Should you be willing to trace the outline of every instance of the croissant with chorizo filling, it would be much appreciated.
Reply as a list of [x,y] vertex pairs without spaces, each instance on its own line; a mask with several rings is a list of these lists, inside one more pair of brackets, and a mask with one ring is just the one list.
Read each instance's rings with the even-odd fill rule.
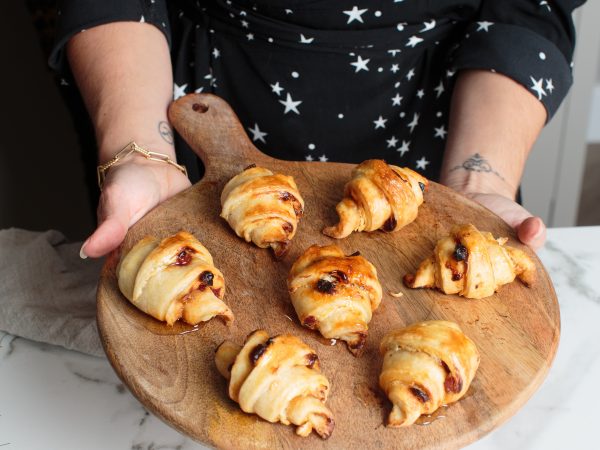
[[346,342],[350,351],[357,357],[366,341],[369,323],[372,317],[372,312],[379,306],[382,296],[382,289],[377,277],[377,272],[374,266],[361,255],[346,256],[340,248],[334,245],[320,247],[313,244],[293,265],[288,278],[288,288],[293,305],[302,325],[312,329],[317,329],[326,338],[340,339]]
[[445,321],[425,321],[391,332],[384,337],[380,345],[380,352],[384,358],[383,365],[379,380],[380,386],[392,403],[393,407],[388,419],[388,426],[393,427],[410,426],[423,414],[431,414],[441,406],[452,403],[462,398],[467,391],[478,367],[480,358],[476,346],[461,330],[456,323]]
[[139,309],[159,320],[165,321],[170,325],[181,319],[190,324],[194,325],[218,316],[226,323],[231,323],[234,318],[232,311],[222,300],[225,289],[223,274],[214,266],[212,257],[206,248],[191,234],[183,231],[162,240],[149,236],[141,240],[135,245],[121,258],[116,271],[119,287],[124,296]]
[[447,294],[457,294],[468,298],[479,299],[493,295],[502,285],[513,282],[516,276],[527,286],[533,285],[536,277],[535,265],[529,256],[519,249],[504,245],[508,238],[495,239],[490,232],[481,232],[472,224],[454,226],[449,236],[438,241],[433,254],[422,262],[414,275],[408,273],[404,278],[405,284],[412,288],[436,288]]
[[423,202],[423,194],[428,184],[428,180],[413,170],[386,164],[384,160],[367,160],[358,165],[352,172],[351,179],[345,186],[343,200],[335,207],[339,217],[339,223],[335,226],[327,227],[322,231],[326,235],[338,239],[346,237],[355,231],[373,231],[381,229],[388,232],[396,231],[407,225],[416,219],[418,212],[418,208]]
[[328,380],[320,371],[320,365],[318,357],[312,349],[297,337],[290,335],[281,335],[270,338],[267,332],[257,329],[247,337],[243,347],[229,341],[223,342],[216,351],[215,360],[217,368],[222,375],[229,380],[229,397],[238,403],[245,413],[254,413],[272,423],[280,422],[286,425],[293,424],[297,426],[296,433],[301,436],[308,436],[313,429],[321,438],[326,439],[332,434],[334,422],[331,412],[325,405],[330,386]]
[[222,208],[221,217],[226,220],[238,236],[262,248],[272,247],[276,257],[283,257],[289,249],[290,243],[296,232],[299,221],[303,214],[304,202],[292,177],[280,174],[275,174],[266,168],[251,166],[231,179],[225,186],[221,196],[221,202]]

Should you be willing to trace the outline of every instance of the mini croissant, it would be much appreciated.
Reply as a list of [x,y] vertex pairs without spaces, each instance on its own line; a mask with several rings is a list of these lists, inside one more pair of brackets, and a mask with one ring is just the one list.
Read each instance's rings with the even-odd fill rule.
[[229,380],[229,397],[238,403],[245,413],[254,413],[272,423],[280,422],[286,425],[293,424],[297,426],[296,433],[301,436],[308,436],[313,429],[321,438],[326,439],[331,435],[334,425],[332,414],[325,404],[330,386],[328,380],[320,371],[319,359],[314,350],[298,338],[291,335],[281,335],[270,338],[264,330],[256,330],[247,337],[243,347],[229,341],[223,342],[216,351],[215,362],[220,373]]
[[251,241],[259,247],[264,248],[271,247],[278,258],[285,255],[289,249],[290,243],[295,234],[300,219],[303,213],[304,202],[292,177],[280,174],[275,174],[269,170],[261,167],[251,166],[231,179],[225,186],[221,196],[221,202],[222,208],[221,217],[227,221],[239,237],[243,237],[247,242]]
[[194,325],[218,316],[226,323],[232,323],[234,316],[230,309],[222,300],[225,291],[224,278],[220,271],[214,267],[212,257],[206,248],[191,234],[183,231],[160,241],[153,237],[149,236],[141,240],[126,254],[122,257],[117,268],[117,276],[119,288],[126,298],[138,308],[157,319],[172,325],[181,318],[188,323]]
[[373,311],[379,306],[382,296],[382,289],[377,277],[377,272],[374,266],[362,256],[345,256],[342,250],[335,245],[320,247],[313,244],[293,265],[288,278],[288,288],[292,302],[301,324],[311,329],[318,329],[325,338],[344,340],[353,354],[358,356],[366,340],[368,327]]
[[475,344],[464,335],[456,323],[444,321],[425,321],[391,332],[384,337],[380,345],[380,353],[385,357],[379,381],[380,386],[394,405],[388,419],[388,426],[393,427],[410,426],[423,414],[431,414],[441,406],[457,401],[466,393],[478,367],[480,358]]
[[438,241],[433,255],[422,262],[414,275],[408,273],[404,278],[405,284],[411,288],[437,288],[447,294],[458,294],[468,298],[479,299],[492,295],[503,285],[512,282],[517,276],[527,287],[534,283],[536,276],[535,265],[528,255],[519,249],[504,245],[508,238],[495,239],[490,232],[481,232],[474,226],[470,224],[454,226],[449,236]]
[[418,208],[423,202],[423,194],[428,184],[428,180],[424,177],[410,169],[387,164],[382,160],[368,160],[361,163],[353,170],[351,179],[345,186],[343,200],[335,207],[339,217],[339,223],[335,226],[327,227],[322,231],[326,235],[338,239],[346,237],[355,231],[374,231],[380,229],[389,232],[398,230],[415,220],[418,213]]

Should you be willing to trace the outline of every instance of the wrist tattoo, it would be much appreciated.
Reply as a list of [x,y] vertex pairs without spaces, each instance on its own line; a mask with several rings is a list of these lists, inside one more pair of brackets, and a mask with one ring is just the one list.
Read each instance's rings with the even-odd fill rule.
[[161,137],[168,143],[172,145],[174,143],[174,139],[172,130],[169,124],[165,121],[160,121],[158,124],[158,130]]
[[478,153],[475,153],[461,164],[454,167],[449,171],[454,171],[459,169],[463,169],[469,171],[476,172],[491,173],[497,176],[504,181],[505,179],[497,171],[492,168],[490,163]]

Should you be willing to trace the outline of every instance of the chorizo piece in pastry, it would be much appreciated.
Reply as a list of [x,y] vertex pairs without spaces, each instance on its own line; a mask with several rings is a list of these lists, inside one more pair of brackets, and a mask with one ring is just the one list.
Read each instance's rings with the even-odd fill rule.
[[225,290],[224,278],[221,272],[214,266],[212,257],[208,251],[192,234],[183,231],[160,241],[153,237],[149,236],[141,240],[126,254],[122,256],[117,268],[118,285],[125,297],[139,309],[161,321],[166,321],[170,326],[180,319],[193,325],[218,316],[226,323],[231,323],[234,318],[232,311],[222,300]]
[[511,282],[517,277],[528,286],[534,283],[536,276],[535,265],[526,253],[519,249],[504,245],[508,238],[495,239],[490,232],[481,232],[474,226],[470,224],[454,226],[449,236],[438,241],[433,255],[422,262],[414,275],[408,273],[404,278],[405,284],[412,288],[436,288],[447,294],[457,294],[468,298],[479,299],[492,295],[503,285]]
[[338,239],[346,237],[355,231],[374,231],[380,229],[389,232],[396,231],[407,225],[416,219],[418,212],[418,208],[423,202],[423,194],[428,184],[428,180],[413,170],[386,164],[384,160],[367,160],[358,165],[352,172],[351,180],[345,185],[343,200],[335,207],[339,217],[339,223],[335,226],[327,227],[322,231],[326,235]]
[[392,403],[393,407],[388,419],[388,426],[393,427],[410,426],[423,414],[431,414],[441,406],[457,401],[466,393],[478,367],[480,358],[475,344],[464,335],[456,323],[445,321],[425,321],[391,332],[384,337],[380,345],[380,352],[384,358],[382,370],[379,381],[380,386]]
[[292,177],[280,174],[275,174],[269,170],[261,167],[251,166],[231,179],[225,186],[221,196],[221,202],[222,208],[221,217],[226,220],[238,236],[243,238],[248,242],[252,241],[256,245],[261,248],[271,247],[278,258],[285,255],[296,232],[299,221],[303,213],[304,202]]
[[245,413],[254,413],[272,423],[280,422],[286,425],[293,424],[297,426],[296,433],[301,436],[308,436],[313,429],[321,438],[326,439],[332,434],[334,422],[331,412],[325,405],[330,385],[327,379],[320,371],[319,359],[314,351],[297,337],[290,335],[281,335],[270,338],[264,330],[256,330],[247,337],[243,347],[229,341],[223,342],[216,351],[215,360],[219,372],[229,380],[229,397],[238,403]]
[[340,339],[346,342],[349,349],[354,355],[358,356],[365,342],[372,313],[380,304],[382,296],[382,289],[377,277],[377,272],[374,266],[362,256],[345,256],[342,250],[335,245],[321,247],[313,245],[293,264],[288,279],[288,288],[293,305],[302,325],[312,329],[317,329],[327,339]]

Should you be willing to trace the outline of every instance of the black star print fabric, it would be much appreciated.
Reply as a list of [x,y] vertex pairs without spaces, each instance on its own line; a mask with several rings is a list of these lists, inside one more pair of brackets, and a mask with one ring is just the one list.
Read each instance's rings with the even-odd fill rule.
[[[139,21],[153,24],[164,32],[172,49],[175,99],[192,92],[209,92],[221,96],[232,105],[257,148],[275,157],[293,160],[358,162],[371,158],[381,158],[390,163],[414,168],[433,180],[438,178],[447,134],[450,100],[457,73],[462,69],[483,69],[499,72],[520,83],[545,106],[550,119],[572,84],[571,63],[575,37],[570,13],[584,1],[480,0],[438,0],[434,2],[418,0],[294,0],[108,1],[63,1],[59,26],[62,31],[50,60],[52,67],[64,70],[63,46],[73,34],[102,23],[117,21]],[[179,141],[177,158],[187,166],[194,182],[200,173],[194,154]]]

